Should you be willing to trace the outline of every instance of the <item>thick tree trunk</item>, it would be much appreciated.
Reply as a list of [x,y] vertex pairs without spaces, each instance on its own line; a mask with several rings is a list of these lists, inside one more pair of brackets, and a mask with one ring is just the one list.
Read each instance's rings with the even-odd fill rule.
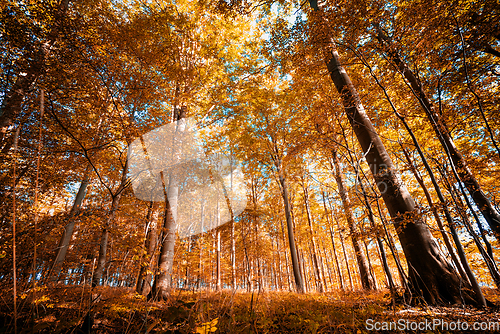
[[[326,64],[332,80],[341,96],[345,111],[371,170],[373,176],[395,225],[400,241],[408,263],[409,275],[412,285],[412,289],[415,295],[423,298],[428,304],[449,303],[461,303],[461,298],[464,294],[460,287],[460,280],[456,272],[440,251],[406,187],[402,182],[377,132],[365,111],[358,94],[345,70],[341,64],[339,55],[328,31],[330,26],[315,2],[310,0],[311,7],[315,10],[313,17],[313,34],[318,37],[327,37],[322,42]],[[475,302],[470,296],[465,296],[468,303]]]
[[[173,265],[174,252],[176,232],[176,228],[177,226],[175,221],[170,199],[174,197],[169,195],[165,200],[164,218],[163,222],[161,246],[158,262],[157,271],[152,289],[147,299],[156,298],[160,300],[165,299],[169,296],[171,288],[171,280]],[[174,195],[176,189],[170,191],[170,194]]]
[[479,184],[459,150],[456,146],[445,123],[440,114],[436,112],[432,103],[425,92],[422,84],[401,58],[398,53],[390,43],[388,38],[378,25],[377,27],[379,41],[386,49],[389,56],[399,69],[402,74],[410,84],[413,91],[419,101],[444,149],[451,162],[456,167],[458,176],[465,186],[498,240],[500,240],[500,215],[482,190]]
[[343,206],[346,220],[350,230],[350,234],[353,245],[358,266],[359,269],[361,282],[363,289],[372,290],[376,289],[375,287],[375,283],[370,275],[367,259],[362,249],[362,243],[359,239],[359,232],[354,219],[354,215],[352,211],[352,206],[340,168],[340,164],[338,159],[337,152],[333,149],[332,154],[334,166],[334,173],[339,193]]
[[442,233],[444,241],[461,276],[465,280],[470,282],[476,295],[476,299],[480,305],[486,306],[486,301],[474,275],[471,270],[466,258],[465,253],[454,226],[454,223],[443,195],[440,188],[416,137],[404,117],[398,112],[385,88],[374,73],[370,65],[362,58],[363,63],[367,66],[372,76],[375,80],[377,84],[383,91],[394,113],[401,121],[409,134],[429,175],[439,199],[450,229],[462,266],[460,264],[456,258],[441,221],[435,205],[433,205],[430,194],[422,179],[418,174],[404,147],[403,151],[412,171],[422,188],[440,229]]
[[405,148],[402,148],[404,155],[415,178],[421,187],[424,192],[424,194],[434,216],[439,228],[445,244],[451,257],[461,276],[464,280],[469,281],[463,269],[461,264],[458,260],[456,256],[453,248],[449,239],[437,210],[436,206],[433,204],[431,196],[423,180],[418,173],[408,153]]

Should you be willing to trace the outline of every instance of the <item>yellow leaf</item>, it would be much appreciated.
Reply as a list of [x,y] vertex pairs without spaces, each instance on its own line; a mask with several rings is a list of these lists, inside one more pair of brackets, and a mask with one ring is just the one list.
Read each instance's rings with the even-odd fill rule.
[[196,333],[205,334],[212,332],[214,332],[218,329],[217,328],[216,326],[218,322],[218,318],[216,318],[212,320],[212,321],[204,323],[201,324],[201,327],[196,327]]

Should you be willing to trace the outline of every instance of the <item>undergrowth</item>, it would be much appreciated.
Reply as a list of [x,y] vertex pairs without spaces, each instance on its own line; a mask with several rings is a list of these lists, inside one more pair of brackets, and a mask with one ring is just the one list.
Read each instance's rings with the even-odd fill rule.
[[[145,298],[126,288],[99,287],[91,291],[90,287],[74,286],[57,286],[52,288],[41,288],[34,294],[24,294],[19,297],[17,324],[17,333],[82,333],[86,321],[92,324],[91,333],[255,333],[367,333],[367,319],[373,322],[387,322],[400,320],[419,321],[438,318],[450,321],[498,321],[498,308],[491,308],[487,310],[459,307],[411,307],[403,305],[391,306],[389,291],[363,292],[338,292],[300,294],[288,292],[237,292],[230,290],[218,292],[208,291],[174,291],[168,300],[160,302],[148,302]],[[0,309],[0,333],[14,333],[12,298],[5,289],[1,292],[2,302]],[[498,305],[500,298],[497,290],[485,289],[486,298]]]

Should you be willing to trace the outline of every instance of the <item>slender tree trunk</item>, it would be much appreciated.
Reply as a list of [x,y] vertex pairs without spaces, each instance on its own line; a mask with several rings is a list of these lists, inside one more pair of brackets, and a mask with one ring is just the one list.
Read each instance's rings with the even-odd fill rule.
[[312,257],[314,270],[317,278],[317,284],[319,292],[324,292],[323,282],[323,278],[319,268],[319,265],[317,253],[317,247],[316,242],[314,237],[314,233],[312,225],[312,221],[311,216],[309,204],[309,196],[307,186],[305,183],[306,182],[303,178],[302,183],[302,187],[304,196],[304,200],[309,229],[310,234],[311,238],[312,250]]
[[287,224],[288,238],[293,271],[295,280],[296,288],[299,293],[304,293],[304,284],[301,277],[300,272],[295,242],[293,229],[293,225],[290,208],[288,189],[288,185],[280,164],[278,164],[278,175],[281,188],[282,197],[284,202],[285,214]]
[[148,202],[147,212],[145,220],[145,230],[144,247],[141,255],[139,261],[139,272],[136,279],[135,289],[138,294],[141,294],[142,288],[144,281],[145,271],[144,266],[145,268],[144,260],[148,254],[148,247],[150,236],[150,226],[152,218],[152,214],[153,212],[152,207],[154,202]]
[[[285,254],[284,259],[285,257],[285,262],[287,278],[288,288],[291,292],[292,289],[292,286],[290,278],[290,267],[288,262],[288,258]],[[284,247],[286,248],[286,238],[283,221],[284,220],[280,219],[281,227],[283,242]]]
[[74,229],[76,223],[75,216],[77,215],[86,193],[86,189],[88,185],[90,177],[90,169],[88,166],[84,173],[84,176],[79,188],[78,192],[75,198],[75,200],[66,220],[66,224],[62,235],[58,245],[58,251],[51,269],[49,273],[49,277],[53,282],[57,282],[61,268],[65,260],[66,255],[73,235]]
[[365,240],[363,240],[364,247],[365,251],[366,257],[368,264],[370,276],[374,283],[374,290],[376,290],[378,289],[378,285],[375,273],[373,268],[369,251],[368,246],[369,242],[368,242]]
[[[220,252],[221,254],[220,247],[220,230],[218,227],[216,232],[217,236],[217,252],[216,250],[217,256],[217,265],[216,269],[217,277],[216,286],[215,286],[217,291],[220,291],[221,287],[221,269]],[[219,201],[217,201],[217,214],[216,212],[217,218],[217,226],[220,226],[220,218]],[[234,285],[233,288],[234,290]]]
[[116,213],[119,207],[121,197],[125,189],[129,184],[127,176],[128,164],[128,158],[127,161],[123,167],[122,172],[121,182],[116,192],[112,196],[112,201],[110,209],[108,213],[108,217],[102,230],[98,258],[97,262],[97,266],[94,273],[92,281],[92,286],[94,287],[101,284],[106,263],[106,256],[108,247],[109,231],[110,228],[115,219]]
[[[326,205],[326,201],[325,194],[326,193],[322,192],[323,202],[325,213],[326,218],[327,216],[327,223],[328,225],[331,238],[333,252],[334,254],[334,258],[336,265],[337,272],[341,289],[342,290],[344,290],[344,284],[342,274],[340,267],[336,250],[336,247],[334,237],[333,228],[332,230],[333,225],[333,221],[330,223],[328,220],[329,216],[328,211]],[[331,213],[332,217],[332,221],[333,219],[333,210]]]
[[351,291],[355,290],[354,289],[353,283],[353,279],[351,273],[350,266],[348,258],[347,253],[345,246],[345,241],[343,235],[343,233],[340,227],[338,220],[337,219],[337,223],[339,234],[342,247],[344,258],[345,263],[349,279]]
[[[219,291],[221,290],[221,256],[220,258],[221,252],[221,239],[220,230],[218,229],[216,233],[217,234],[216,238],[217,238],[217,248],[216,250],[217,258],[216,265],[217,263],[216,270],[216,290]],[[219,226],[219,224],[216,225]]]
[[[170,173],[167,184],[164,179],[163,172],[161,174],[164,190],[165,204],[163,229],[160,254],[158,261],[158,271],[155,278],[152,290],[148,296],[148,299],[157,299],[162,300],[167,298],[170,293],[172,286],[172,275],[177,224],[175,220],[177,213],[178,189],[177,181],[174,175]],[[177,121],[177,126],[176,133],[183,133],[185,129],[185,121],[187,109],[185,106],[174,108],[174,121]],[[178,156],[177,148],[174,142],[173,157]],[[174,141],[176,140],[176,135],[174,135]]]
[[341,290],[345,290],[344,283],[343,275],[340,266],[337,253],[335,244],[334,239],[334,234],[332,229],[330,226],[330,231],[332,243],[332,246],[335,260],[337,272],[338,274],[339,282],[341,289]]
[[[412,290],[415,295],[424,298],[428,304],[438,304],[444,302],[460,303],[465,291],[461,291],[459,276],[451,265],[441,253],[406,187],[401,180],[395,167],[371,121],[365,111],[358,94],[347,73],[341,64],[339,54],[328,30],[330,25],[314,0],[310,0],[310,5],[314,9],[312,33],[317,38],[322,38],[321,44],[323,48],[326,64],[332,80],[341,96],[345,111],[369,165],[374,178],[396,227],[408,264]],[[466,303],[475,302],[469,295]]]
[[330,290],[331,291],[333,289],[334,285],[334,275],[332,272],[331,265],[329,264],[332,259],[333,261],[333,258],[330,252],[330,259],[327,252],[324,240],[322,238],[321,243],[322,241],[322,246],[323,256],[326,261],[325,263],[326,269],[325,271],[328,273],[328,279],[330,283],[330,287],[326,282],[326,277],[325,280],[325,289],[326,291]]
[[155,250],[157,249],[158,241],[158,230],[159,208],[154,204],[156,203],[151,203],[151,207],[149,209],[149,217],[148,226],[145,245],[145,251],[146,253],[141,265],[138,282],[136,290],[141,295],[147,296],[151,290],[152,286],[151,283],[152,279],[152,275],[153,265],[155,258]]
[[[464,211],[464,206],[460,198],[460,195],[454,185],[449,183],[445,175],[442,170],[438,167],[439,171],[443,174],[443,178],[448,188],[450,194],[459,212],[465,227],[469,233],[472,237],[486,264],[492,278],[497,288],[500,288],[500,274],[497,268],[494,260],[483,247],[477,235],[473,229],[465,212]],[[479,220],[472,208],[470,208],[473,214],[477,220]],[[454,228],[454,224],[449,226]]]
[[352,211],[352,206],[340,168],[340,164],[337,156],[337,152],[333,149],[332,153],[334,166],[334,173],[344,210],[346,219],[348,224],[358,266],[360,274],[361,282],[363,289],[371,290],[375,290],[375,283],[370,275],[367,259],[362,249],[361,240],[359,240],[359,232],[354,220],[354,215]]
[[318,247],[318,260],[320,267],[321,277],[322,275],[323,292],[325,292],[328,290],[328,286],[326,277],[325,270],[324,266],[328,264],[323,261],[326,260],[327,260],[326,255],[326,253],[324,258],[322,254],[321,253],[321,247]]
[[405,151],[404,151],[413,173],[424,191],[424,193],[443,235],[443,238],[455,263],[460,274],[465,280],[470,282],[475,293],[478,304],[485,306],[485,299],[475,277],[472,272],[465,256],[465,253],[454,226],[454,222],[448,209],[447,204],[442,194],[433,172],[429,165],[416,137],[403,116],[397,110],[390,98],[385,88],[378,79],[370,66],[362,56],[362,61],[369,69],[372,76],[375,80],[377,84],[383,91],[394,113],[404,125],[412,140],[423,163],[425,168],[429,175],[439,199],[446,218],[463,267],[463,270],[458,262],[443,227],[439,216],[437,212],[437,208],[433,205],[430,195],[421,177],[418,176],[416,170],[411,162]]
[[375,221],[374,215],[365,189],[361,179],[357,174],[357,180],[361,190],[366,207],[368,211],[368,218],[372,229],[375,233],[378,245],[383,266],[392,296],[395,297],[395,285],[393,279],[387,260],[385,249],[381,238],[380,233],[376,226]]
[[498,240],[500,240],[500,215],[482,190],[479,184],[459,150],[456,146],[444,121],[440,115],[436,111],[431,101],[425,92],[422,84],[401,58],[383,31],[377,25],[378,33],[378,38],[380,42],[386,49],[388,54],[399,70],[409,83],[414,93],[418,99],[446,153],[450,160],[456,167],[459,178],[464,184],[468,191]]
[[282,271],[283,273],[281,258],[282,247],[280,242],[278,241],[280,240],[279,231],[276,236],[277,250],[278,263],[277,264],[278,268],[277,269],[279,284],[279,290],[283,290],[283,278]]
[[445,230],[442,222],[438,213],[435,205],[433,204],[431,196],[423,180],[418,173],[406,149],[402,148],[404,155],[415,178],[420,185],[422,189],[433,214],[440,230],[444,242],[453,261],[459,272],[461,276],[464,280],[469,281],[463,269],[461,264],[458,260],[456,256],[447,234]]
[[310,291],[309,281],[307,275],[305,260],[304,255],[302,249],[298,249],[299,260],[300,266],[300,272],[304,286],[304,292],[306,292],[306,293]]
[[234,221],[232,218],[230,223],[231,225],[231,270],[232,288],[236,290],[236,251],[235,240],[234,231],[235,233],[234,226]]

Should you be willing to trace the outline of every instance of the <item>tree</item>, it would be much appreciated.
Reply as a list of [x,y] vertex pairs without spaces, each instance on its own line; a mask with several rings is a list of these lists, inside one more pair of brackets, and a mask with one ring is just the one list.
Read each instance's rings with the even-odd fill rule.
[[[327,16],[318,6],[317,2],[311,0],[310,5],[313,10],[311,17],[312,34],[316,39],[316,43],[322,42],[323,55],[331,78],[337,90],[341,97],[344,109],[363,151],[365,158],[369,165],[373,176],[396,227],[397,232],[408,263],[409,276],[412,284],[412,289],[416,295],[424,298],[428,303],[433,304],[445,302],[460,303],[460,297],[463,293],[459,286],[459,276],[441,253],[428,228],[425,224],[413,200],[406,187],[402,182],[382,142],[365,111],[358,94],[341,62],[335,43],[332,39]],[[469,294],[467,303],[474,301]]]
[[411,86],[412,90],[426,114],[436,134],[444,148],[451,162],[455,167],[460,180],[463,182],[477,206],[483,215],[498,240],[500,237],[500,215],[484,193],[479,183],[473,174],[464,158],[451,137],[449,130],[441,116],[437,113],[431,101],[425,92],[422,84],[420,81],[401,58],[395,46],[391,44],[388,38],[378,25],[378,38],[381,44],[385,46],[387,45],[386,49],[390,57],[397,67],[402,75],[406,78]]
[[363,251],[361,244],[359,229],[355,224],[354,217],[352,210],[351,202],[349,198],[344,180],[342,174],[340,164],[335,148],[332,152],[333,163],[335,167],[334,170],[334,175],[337,182],[337,185],[343,206],[345,215],[347,220],[354,249],[362,283],[363,288],[369,290],[374,290],[376,289],[374,281],[370,274],[366,257]]

